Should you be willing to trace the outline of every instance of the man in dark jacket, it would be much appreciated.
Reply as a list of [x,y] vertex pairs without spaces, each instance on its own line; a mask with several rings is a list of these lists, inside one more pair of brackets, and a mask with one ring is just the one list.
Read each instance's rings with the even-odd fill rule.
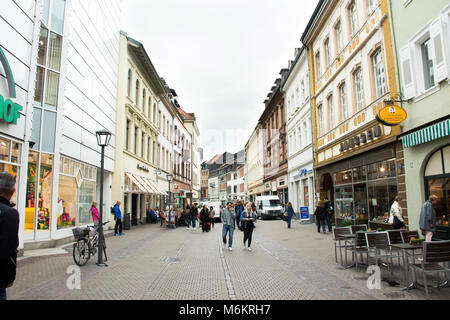
[[331,234],[332,230],[332,218],[334,214],[334,207],[333,202],[332,202],[327,198],[329,197],[325,197],[325,206],[327,210],[328,214],[326,215],[326,219],[328,227],[328,230]]
[[12,286],[15,280],[16,273],[17,250],[19,243],[18,233],[19,223],[19,212],[12,207],[16,206],[10,202],[11,199],[16,190],[15,187],[16,182],[14,176],[7,172],[1,172],[0,175],[0,300],[7,300],[6,289]]
[[190,217],[192,224],[192,230],[196,230],[196,222],[198,214],[198,209],[195,203],[194,203],[191,208],[190,213]]
[[244,210],[244,205],[243,207],[242,201],[240,201],[236,204],[235,209],[235,216],[237,228],[239,229],[240,223],[241,223],[240,219],[241,215]]

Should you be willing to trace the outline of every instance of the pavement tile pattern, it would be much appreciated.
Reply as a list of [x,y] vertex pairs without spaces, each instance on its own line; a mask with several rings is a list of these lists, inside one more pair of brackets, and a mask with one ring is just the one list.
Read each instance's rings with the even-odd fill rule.
[[[363,267],[357,273],[354,268],[344,269],[335,262],[332,234],[318,234],[315,225],[301,225],[295,220],[291,229],[287,229],[286,223],[278,220],[256,222],[251,253],[243,245],[243,233],[238,230],[234,231],[233,252],[222,248],[222,225],[217,222],[211,232],[205,233],[199,228],[195,231],[184,228],[167,229],[158,225],[142,225],[126,231],[124,236],[106,238],[108,258],[108,267],[97,267],[97,256],[91,258],[87,265],[81,268],[81,290],[68,290],[68,267],[74,266],[71,245],[65,247],[66,255],[60,249],[57,255],[36,256],[32,254],[18,262],[17,279],[13,287],[7,290],[9,299],[14,300],[169,300],[336,300],[408,300],[425,299],[425,294],[422,290],[400,291],[400,286],[392,287],[384,281],[380,290],[368,290],[366,283],[369,276]],[[450,288],[430,290],[431,299],[450,300]],[[396,278],[403,279],[403,269],[397,266],[394,270]],[[385,270],[382,275],[390,275]]]

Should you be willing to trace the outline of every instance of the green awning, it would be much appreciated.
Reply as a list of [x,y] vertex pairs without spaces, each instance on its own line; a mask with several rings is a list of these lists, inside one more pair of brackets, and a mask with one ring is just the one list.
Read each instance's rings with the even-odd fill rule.
[[401,137],[404,148],[409,148],[448,136],[450,136],[450,118],[441,122],[434,124]]

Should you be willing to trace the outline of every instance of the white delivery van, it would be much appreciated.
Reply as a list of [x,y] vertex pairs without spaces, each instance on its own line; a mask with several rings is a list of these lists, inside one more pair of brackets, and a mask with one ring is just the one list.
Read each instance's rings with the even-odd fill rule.
[[[220,220],[220,206],[223,204],[219,201],[215,202],[205,202],[201,205],[207,205],[208,211],[212,206],[214,209],[215,214],[214,219],[217,220],[215,221]],[[199,213],[200,211],[202,209],[199,209]]]
[[284,207],[280,200],[278,196],[260,196],[256,198],[255,205],[256,207],[257,217],[263,220],[267,218],[283,218],[284,212]]

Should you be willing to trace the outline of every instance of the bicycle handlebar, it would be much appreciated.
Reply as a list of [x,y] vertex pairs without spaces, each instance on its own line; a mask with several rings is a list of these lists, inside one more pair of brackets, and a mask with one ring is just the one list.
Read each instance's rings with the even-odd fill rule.
[[[89,225],[86,227],[93,228],[96,226],[94,225]],[[105,225],[111,222],[109,221],[105,222],[101,225]]]

